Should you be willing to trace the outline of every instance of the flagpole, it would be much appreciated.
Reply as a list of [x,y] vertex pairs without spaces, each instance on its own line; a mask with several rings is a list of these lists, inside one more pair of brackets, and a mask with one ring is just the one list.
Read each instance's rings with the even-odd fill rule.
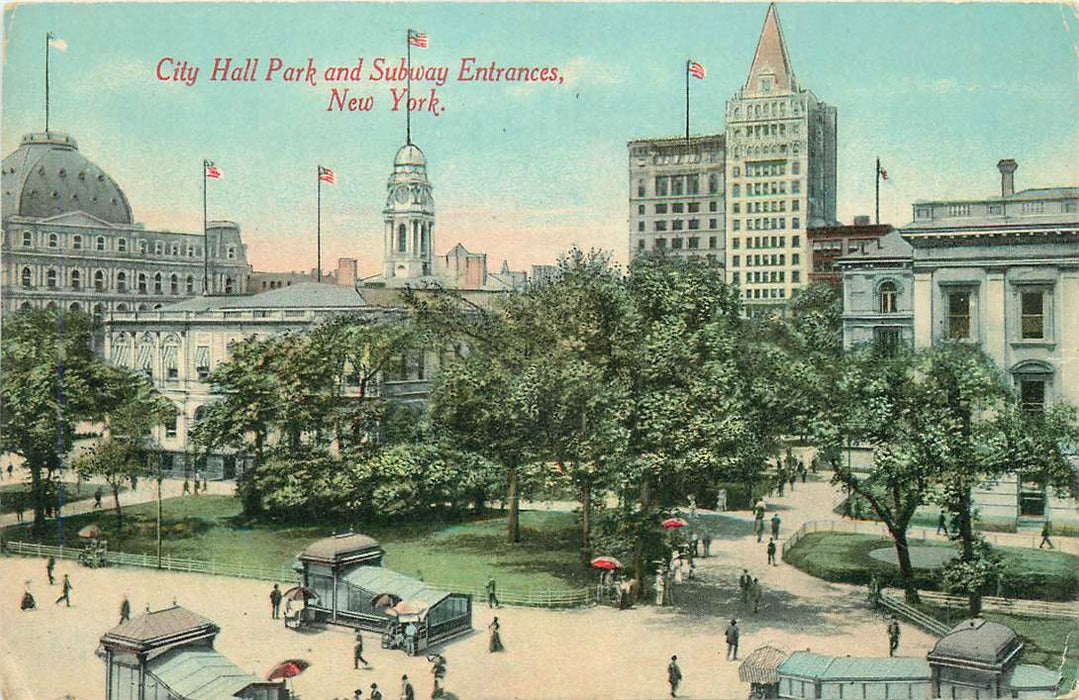
[[406,113],[406,145],[411,145],[410,116],[410,111],[409,102],[411,94],[411,40],[412,30],[408,29],[406,33],[407,78],[407,86],[405,99]]
[[689,69],[690,61],[687,59],[685,66],[685,112],[685,137],[688,143],[690,137],[690,92]]
[[208,295],[210,290],[209,281],[208,248],[209,247],[208,238],[207,207],[207,161],[205,158],[202,165],[203,205],[204,241],[204,252],[203,250],[204,265],[203,296]]
[[878,156],[876,160],[875,185],[875,222],[878,226],[880,222],[879,217],[879,203],[880,181],[880,160]]
[[317,166],[316,176],[317,184],[317,274],[317,281],[321,283],[321,192],[321,166]]
[[47,135],[49,129],[49,48],[50,34],[46,32],[45,51],[45,130]]

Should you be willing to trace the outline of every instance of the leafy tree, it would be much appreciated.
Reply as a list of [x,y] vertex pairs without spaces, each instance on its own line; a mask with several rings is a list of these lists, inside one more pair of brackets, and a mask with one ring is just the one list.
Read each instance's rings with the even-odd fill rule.
[[77,423],[99,419],[104,410],[102,387],[106,386],[107,365],[92,352],[93,325],[89,316],[79,313],[58,313],[51,311],[23,311],[5,318],[0,381],[0,441],[3,451],[22,456],[30,479],[35,535],[44,533],[48,485],[71,449]]

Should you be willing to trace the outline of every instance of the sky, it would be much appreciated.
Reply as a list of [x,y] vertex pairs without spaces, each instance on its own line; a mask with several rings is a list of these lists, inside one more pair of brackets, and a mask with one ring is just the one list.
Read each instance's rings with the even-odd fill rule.
[[[690,57],[707,67],[707,79],[693,82],[691,120],[695,134],[724,131],[723,104],[746,79],[767,6],[763,4],[487,4],[60,3],[7,6],[4,16],[1,148],[11,154],[23,133],[43,130],[43,42],[48,31],[68,44],[51,53],[51,128],[75,136],[81,152],[115,178],[132,205],[136,220],[153,229],[202,231],[201,159],[213,159],[225,176],[209,185],[209,217],[238,221],[255,270],[309,269],[315,262],[316,164],[334,168],[338,182],[322,192],[323,268],[329,270],[339,256],[358,257],[363,274],[379,272],[383,247],[381,212],[395,152],[405,142],[404,113],[391,111],[391,82],[368,80],[378,56],[395,65],[404,54],[407,27],[427,33],[430,47],[413,49],[413,67],[445,66],[450,78],[443,86],[415,84],[417,97],[435,89],[442,113],[413,113],[412,141],[425,151],[436,204],[435,253],[461,242],[470,250],[488,253],[489,268],[550,263],[573,244],[610,250],[618,262],[626,261],[628,203],[627,140],[680,134],[684,127],[684,62]],[[906,224],[913,200],[999,194],[998,159],[1017,159],[1016,188],[1079,185],[1079,20],[1075,4],[780,4],[779,14],[793,67],[801,84],[838,109],[838,209],[841,222],[873,211],[874,161],[878,156],[891,177],[881,190],[881,221]],[[558,67],[561,83],[465,82],[454,80],[464,57],[476,57],[476,65]],[[258,81],[241,83],[209,81],[217,57],[259,58]],[[317,85],[263,79],[273,56],[286,65],[317,66]],[[157,79],[157,63],[166,56],[201,68],[195,85]],[[370,112],[328,110],[332,87],[375,98]],[[363,81],[326,83],[321,72],[327,65],[352,67],[364,57]]]

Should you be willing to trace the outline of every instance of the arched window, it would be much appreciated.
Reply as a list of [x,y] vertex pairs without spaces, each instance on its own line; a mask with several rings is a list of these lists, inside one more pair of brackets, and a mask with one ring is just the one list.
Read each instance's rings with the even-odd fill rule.
[[21,274],[21,282],[22,286],[27,288],[32,287],[32,273],[30,267],[23,267]]
[[73,236],[72,243],[72,248],[76,250],[82,249],[82,236],[77,234]]
[[407,245],[407,228],[405,224],[401,223],[398,228],[397,243],[398,252],[405,252]]
[[58,272],[54,269],[48,269],[46,276],[47,288],[56,288],[58,284]]
[[143,294],[147,293],[147,279],[145,273],[138,273],[137,280],[137,289],[139,293]]
[[126,312],[128,311],[128,307],[126,303],[122,303],[117,304],[116,309],[117,312]]
[[894,281],[885,281],[878,286],[878,312],[884,314],[897,313],[897,306],[898,288]]
[[117,290],[122,293],[127,292],[127,283],[126,272],[121,271],[116,274],[116,280]]
[[46,309],[54,312],[57,308],[57,304],[53,301],[47,302]]
[[105,308],[102,303],[94,304],[93,311],[93,317],[96,322],[100,322],[103,320],[105,312]]
[[170,249],[170,254],[174,256],[180,256],[180,247],[178,243],[172,243]]
[[224,290],[226,294],[233,294],[233,281],[231,277],[226,277],[225,280]]
[[159,272],[154,274],[154,294],[161,294],[163,290],[163,283],[162,274]]
[[104,236],[97,236],[95,243],[95,249],[98,251],[103,251],[106,249],[105,240]]
[[174,295],[179,294],[179,277],[175,274],[170,275],[170,293]]
[[187,275],[185,283],[185,287],[186,293],[194,293],[194,279],[192,275]]
[[70,284],[71,288],[76,290],[81,288],[81,272],[78,270],[72,270],[70,277]]
[[69,307],[69,310],[73,312],[77,312],[81,311],[81,307],[79,303],[77,302],[72,302]]
[[193,423],[197,424],[203,420],[204,420],[206,412],[206,406],[200,406],[195,409],[193,416]]
[[50,233],[48,236],[48,246],[52,248],[58,247],[59,243],[58,234],[54,233]]
[[119,238],[117,241],[117,248],[118,252],[127,252],[127,242],[126,238]]
[[27,302],[23,302],[19,309],[23,311],[28,311],[32,310],[33,306],[30,302],[26,301]]
[[101,270],[97,270],[94,274],[94,279],[93,283],[95,291],[104,291],[105,287],[105,273]]

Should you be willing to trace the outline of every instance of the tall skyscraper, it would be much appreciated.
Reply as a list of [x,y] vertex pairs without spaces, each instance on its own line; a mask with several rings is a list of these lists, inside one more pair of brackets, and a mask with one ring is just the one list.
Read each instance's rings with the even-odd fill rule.
[[774,3],[769,7],[745,86],[726,102],[727,177],[726,182],[727,227],[726,264],[728,279],[740,286],[747,308],[785,302],[794,290],[806,284],[812,267],[806,229],[836,223],[836,110],[799,84],[792,68]]

